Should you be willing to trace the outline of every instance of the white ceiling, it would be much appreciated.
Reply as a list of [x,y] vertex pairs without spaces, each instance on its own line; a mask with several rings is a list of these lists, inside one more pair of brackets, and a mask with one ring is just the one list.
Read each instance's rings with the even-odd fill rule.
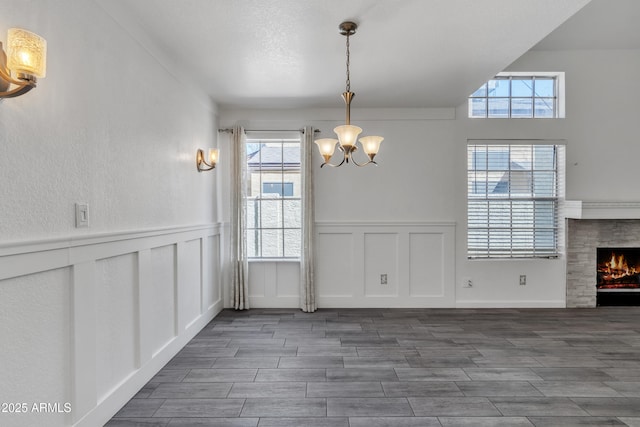
[[[146,47],[160,52],[173,63],[164,65],[194,82],[223,108],[270,108],[337,107],[343,104],[340,95],[345,89],[345,38],[338,33],[338,23],[352,19],[359,24],[358,32],[351,38],[351,90],[357,94],[353,107],[455,107],[485,81],[506,67],[587,4],[588,0],[267,0],[96,0]],[[591,40],[600,40],[601,29],[597,32],[576,17],[567,31],[561,28],[537,47],[561,46],[564,40],[571,40],[575,31],[589,32]],[[586,19],[600,18],[617,4],[640,11],[639,0],[593,0],[594,12],[585,11]],[[626,31],[615,18],[610,24],[616,26],[618,33]],[[622,11],[619,18],[629,17]],[[584,41],[579,36],[573,43]]]

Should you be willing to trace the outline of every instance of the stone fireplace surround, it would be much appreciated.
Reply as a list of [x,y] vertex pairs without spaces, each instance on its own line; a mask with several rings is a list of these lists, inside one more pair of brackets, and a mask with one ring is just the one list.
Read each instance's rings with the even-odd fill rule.
[[615,203],[593,202],[588,205],[580,203],[578,211],[573,206],[566,224],[567,290],[567,307],[596,307],[596,259],[598,247],[640,247],[640,203],[636,202]]

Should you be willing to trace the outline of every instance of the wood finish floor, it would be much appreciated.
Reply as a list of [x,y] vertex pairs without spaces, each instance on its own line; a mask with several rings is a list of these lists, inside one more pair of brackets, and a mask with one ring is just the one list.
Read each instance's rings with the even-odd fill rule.
[[640,426],[640,307],[582,309],[322,309],[310,314],[291,309],[255,309],[240,312],[225,310],[209,324],[108,423],[108,427],[139,426],[311,427],[496,426]]

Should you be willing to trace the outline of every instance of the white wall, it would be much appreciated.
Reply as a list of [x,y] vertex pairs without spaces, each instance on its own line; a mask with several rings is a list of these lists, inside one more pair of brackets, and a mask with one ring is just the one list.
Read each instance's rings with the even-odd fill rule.
[[[606,51],[579,50],[575,51],[530,51],[509,67],[507,71],[565,71],[566,91],[566,118],[558,120],[473,120],[466,118],[466,104],[458,109],[456,140],[459,147],[457,158],[461,159],[460,169],[464,167],[464,144],[467,139],[559,139],[566,141],[566,199],[590,201],[640,201],[640,192],[637,186],[637,160],[640,156],[640,145],[636,143],[639,130],[640,103],[632,95],[640,92],[637,76],[640,71],[640,51],[632,50]],[[566,299],[566,259],[521,261],[467,261],[464,251],[466,236],[462,231],[457,237],[457,277],[473,277],[474,285],[473,289],[463,289],[458,285],[457,306],[564,306]],[[457,197],[458,224],[466,222],[464,197]],[[460,173],[457,194],[464,194],[466,184],[464,175]],[[518,282],[520,274],[527,274],[527,286],[519,286]]]
[[[216,172],[198,174],[195,168],[195,149],[216,146],[216,105],[176,77],[181,75],[159,59],[151,45],[141,46],[95,1],[67,0],[60,1],[34,0],[22,2],[0,2],[0,40],[4,41],[7,27],[23,27],[44,36],[48,42],[48,74],[29,94],[0,102],[0,338],[3,344],[0,353],[0,394],[5,402],[71,404],[71,414],[0,414],[0,425],[102,425],[193,335],[222,308],[219,256],[223,253],[216,204]],[[74,202],[87,202],[90,210],[89,228],[75,229]]]
[[[352,122],[363,127],[366,134],[377,134],[385,137],[378,159],[379,166],[327,168],[320,169],[321,156],[314,151],[314,173],[316,200],[317,301],[321,307],[388,307],[453,306],[455,302],[455,245],[456,225],[454,221],[455,161],[451,144],[455,123],[453,110],[414,110],[389,110],[354,111]],[[263,261],[250,263],[250,298],[253,307],[298,307],[298,266],[288,262],[284,265]],[[299,129],[307,123],[321,130],[321,136],[330,137],[344,114],[343,109],[305,111],[229,111],[221,113],[221,124],[227,127],[237,122],[249,129]],[[387,274],[388,285],[380,285],[380,274]],[[384,117],[384,120],[364,120],[364,117]]]
[[[132,39],[111,17],[92,1],[66,0],[59,2],[34,0],[26,2],[0,2],[0,40],[4,40],[7,28],[19,25],[40,34],[48,40],[48,76],[40,81],[37,88],[22,97],[1,101],[0,131],[0,209],[3,214],[0,231],[3,241],[20,240],[111,231],[212,222],[215,213],[214,191],[215,173],[195,174],[195,150],[216,145],[215,105],[206,98],[192,94],[190,89],[165,69],[147,50]],[[91,228],[74,229],[74,203],[78,201],[89,203]]]
[[[465,99],[451,116],[444,110],[381,110],[352,108],[352,122],[364,128],[366,134],[379,134],[385,137],[379,156],[380,167],[320,169],[321,157],[315,153],[316,219],[320,232],[328,227],[342,227],[330,243],[321,235],[317,248],[319,306],[376,306],[405,306],[512,307],[564,307],[566,299],[566,260],[563,256],[555,260],[466,260],[466,144],[469,139],[518,139],[563,140],[567,147],[566,199],[571,200],[602,201],[640,201],[636,177],[640,146],[636,143],[640,128],[640,104],[633,94],[640,93],[640,51],[577,51],[530,51],[505,71],[564,71],[566,79],[566,118],[557,120],[468,120]],[[455,259],[446,275],[446,291],[453,299],[419,299],[406,292],[411,286],[409,268],[401,261],[407,256],[425,261],[447,257],[433,246],[418,247],[398,257],[397,233],[384,234],[389,226],[401,228],[405,221],[427,227],[443,222],[455,224]],[[220,120],[226,127],[240,122],[250,129],[297,129],[308,123],[321,129],[323,138],[332,135],[332,129],[341,119],[342,112],[338,109],[298,111],[222,111]],[[375,252],[386,269],[398,279],[398,293],[388,288],[378,289],[370,295],[391,292],[386,298],[367,298],[366,289],[376,285],[377,274],[353,256],[366,257]],[[296,300],[289,293],[286,298],[254,299],[258,305],[276,306]],[[461,279],[469,276],[475,285],[470,289],[462,288]],[[527,275],[527,286],[519,286],[519,275]],[[339,288],[341,299],[332,298]],[[369,226],[365,235],[358,229]],[[274,287],[278,276],[272,276]]]
[[640,102],[636,96],[640,91],[640,50],[576,50],[572,51],[533,51],[526,54],[510,67],[514,71],[535,67],[539,69],[557,69],[566,73],[566,119],[562,120],[564,127],[556,132],[563,132],[567,141],[567,199],[590,201],[640,201],[637,172],[640,147],[638,140],[640,129]]

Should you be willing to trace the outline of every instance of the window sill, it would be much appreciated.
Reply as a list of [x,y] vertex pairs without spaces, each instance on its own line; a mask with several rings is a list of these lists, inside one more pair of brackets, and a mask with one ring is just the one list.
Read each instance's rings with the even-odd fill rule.
[[268,263],[281,262],[294,262],[299,263],[301,259],[297,258],[249,258],[248,261],[250,263],[265,263],[270,262]]

